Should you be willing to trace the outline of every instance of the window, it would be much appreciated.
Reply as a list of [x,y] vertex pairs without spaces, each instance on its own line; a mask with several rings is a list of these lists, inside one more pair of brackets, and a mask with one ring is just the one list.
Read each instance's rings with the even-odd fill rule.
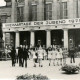
[[17,7],[17,22],[23,22],[23,7]]
[[32,21],[36,21],[37,19],[37,5],[32,5]]
[[1,20],[2,23],[6,23],[7,15],[2,15],[0,16]]
[[62,2],[62,17],[63,19],[67,19],[68,16],[67,11],[67,2]]
[[50,3],[48,4],[46,4],[46,20],[52,20],[52,4]]

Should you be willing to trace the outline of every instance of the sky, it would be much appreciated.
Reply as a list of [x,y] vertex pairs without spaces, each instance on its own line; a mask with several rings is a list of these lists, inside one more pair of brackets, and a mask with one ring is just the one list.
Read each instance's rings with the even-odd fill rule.
[[0,6],[5,6],[6,4],[7,3],[3,0],[0,0]]

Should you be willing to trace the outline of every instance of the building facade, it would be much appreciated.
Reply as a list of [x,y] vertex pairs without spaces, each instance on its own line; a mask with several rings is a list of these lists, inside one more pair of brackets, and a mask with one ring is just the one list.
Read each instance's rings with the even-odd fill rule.
[[21,45],[25,45],[25,44],[29,46],[37,46],[39,44],[46,47],[47,48],[51,46],[56,45],[64,46],[64,47],[69,49],[69,48],[74,46],[76,47],[80,46],[80,36],[79,38],[80,32],[80,13],[80,0],[5,0],[6,2],[6,6],[2,7],[0,7],[0,14],[1,20],[3,23],[3,34],[4,46],[9,46],[9,45],[13,46],[18,47]]

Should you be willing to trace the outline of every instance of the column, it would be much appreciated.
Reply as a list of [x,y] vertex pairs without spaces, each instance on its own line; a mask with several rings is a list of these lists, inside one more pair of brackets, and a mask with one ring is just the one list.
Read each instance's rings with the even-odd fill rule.
[[35,45],[35,35],[34,31],[31,31],[30,40],[30,47]]
[[47,30],[46,33],[46,46],[47,48],[51,46],[51,34],[50,30]]
[[68,29],[64,29],[64,48],[67,48],[68,50]]
[[4,46],[5,48],[5,32],[3,32],[3,34]]
[[20,46],[20,37],[19,32],[16,32],[15,35],[15,48]]

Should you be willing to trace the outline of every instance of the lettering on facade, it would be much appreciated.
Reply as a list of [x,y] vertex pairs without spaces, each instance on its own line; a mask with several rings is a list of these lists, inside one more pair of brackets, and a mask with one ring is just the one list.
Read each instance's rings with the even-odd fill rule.
[[53,20],[39,21],[35,21],[29,22],[25,22],[11,23],[5,23],[4,22],[3,27],[22,27],[35,26],[42,26],[46,25],[46,26],[50,25],[54,25],[65,24],[75,24],[73,23],[77,24],[75,23],[80,23],[80,18],[75,18],[77,19],[67,19],[57,20]]

